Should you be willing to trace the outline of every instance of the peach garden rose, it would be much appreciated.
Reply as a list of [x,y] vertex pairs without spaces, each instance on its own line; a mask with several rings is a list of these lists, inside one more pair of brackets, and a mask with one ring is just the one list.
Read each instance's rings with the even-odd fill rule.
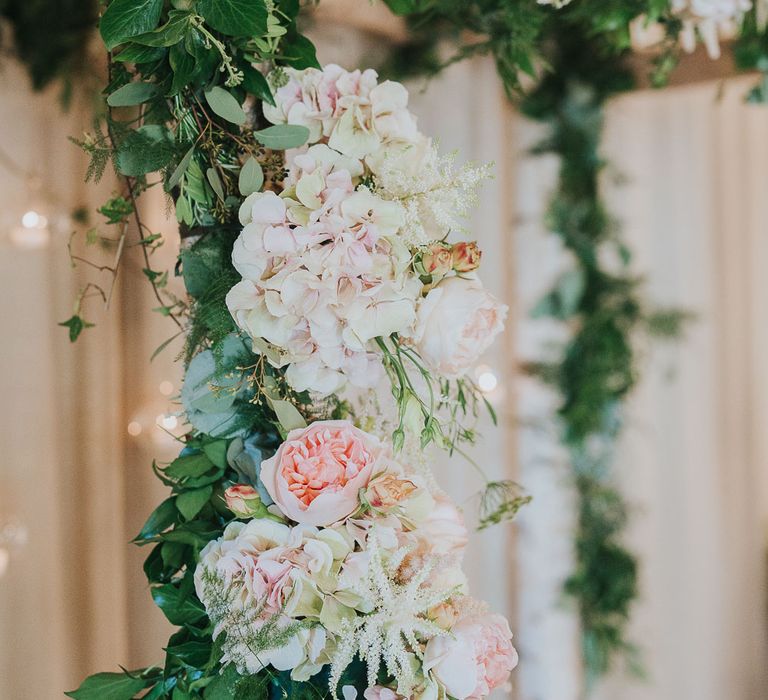
[[289,518],[297,523],[318,526],[330,525],[351,515],[360,506],[359,491],[367,486],[383,449],[378,439],[360,430],[347,421],[317,421],[308,427],[291,431],[283,444],[272,458],[263,462],[261,468],[261,479],[278,508]]

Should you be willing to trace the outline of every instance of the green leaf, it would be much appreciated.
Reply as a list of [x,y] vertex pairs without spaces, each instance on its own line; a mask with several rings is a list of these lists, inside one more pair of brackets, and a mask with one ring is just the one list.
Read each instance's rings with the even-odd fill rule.
[[309,128],[299,125],[280,124],[272,126],[265,129],[254,132],[254,137],[263,145],[268,148],[275,150],[286,150],[292,148],[296,148],[306,143],[309,137]]
[[205,444],[202,448],[206,456],[212,461],[214,465],[224,470],[228,465],[227,458],[228,440],[216,440],[216,441]]
[[263,0],[200,0],[197,5],[197,10],[205,19],[208,24],[218,31],[231,36],[260,36],[267,33],[267,10]]
[[118,54],[113,57],[113,61],[120,62],[133,63],[138,64],[156,61],[162,58],[165,54],[165,50],[161,48],[151,47],[144,46],[132,43],[125,46]]
[[173,72],[173,78],[170,95],[174,95],[178,94],[193,83],[198,71],[198,66],[194,57],[190,55],[180,42],[171,47],[169,53],[169,62]]
[[163,125],[149,124],[128,133],[118,147],[117,154],[117,167],[121,174],[131,177],[139,176],[160,170],[169,163],[174,154],[173,142],[169,132]]
[[176,657],[184,663],[195,668],[200,668],[204,667],[210,658],[213,645],[209,642],[191,640],[180,644],[167,647],[165,651],[172,656]]
[[150,32],[133,37],[132,41],[139,44],[155,47],[169,47],[179,43],[183,40],[190,25],[190,21],[194,14],[193,12],[182,10],[172,10],[169,14],[169,19],[167,23],[157,28]]
[[273,400],[268,398],[270,405],[275,412],[278,420],[280,424],[286,432],[299,428],[304,428],[308,425],[303,417],[293,404],[288,401],[282,400]]
[[175,460],[165,469],[165,473],[169,478],[178,479],[189,477],[196,477],[201,476],[211,469],[213,465],[212,461],[204,454],[194,454],[181,456]]
[[66,321],[58,323],[59,326],[67,327],[69,330],[69,338],[71,342],[75,342],[84,329],[94,327],[94,324],[87,322],[83,318],[76,314]]
[[241,677],[238,673],[234,665],[230,664],[206,687],[204,694],[205,700],[232,700],[234,696],[236,686]]
[[178,222],[182,222],[190,226],[194,223],[194,216],[190,202],[184,196],[180,196],[176,203],[176,217]]
[[167,529],[178,521],[178,515],[176,506],[174,502],[175,498],[171,497],[162,502],[152,513],[147,520],[138,535],[136,536],[135,541],[140,541],[149,539],[157,535]]
[[281,62],[299,70],[312,67],[316,68],[320,67],[316,54],[316,49],[313,43],[303,35],[293,32],[282,41],[281,48]]
[[213,486],[208,486],[191,491],[186,491],[180,494],[176,498],[176,507],[178,510],[187,521],[193,519],[210,499],[213,490]]
[[140,677],[141,671],[137,671],[130,675],[123,673],[99,673],[86,678],[77,690],[66,692],[65,695],[76,700],[130,700],[140,691],[154,683],[156,679],[145,679]]
[[169,178],[166,184],[166,191],[170,191],[180,183],[181,179],[186,171],[193,156],[195,149],[195,145],[193,144],[183,157]]
[[274,97],[267,81],[263,74],[248,64],[240,64],[240,69],[243,73],[243,78],[242,87],[249,93],[263,100],[271,105],[275,105]]
[[238,181],[238,187],[241,195],[245,197],[260,190],[264,181],[264,176],[263,171],[258,161],[254,157],[249,157],[241,168]]
[[132,82],[123,86],[109,95],[107,99],[108,105],[112,107],[120,107],[133,106],[144,103],[159,93],[157,84],[144,82]]
[[159,22],[163,5],[163,0],[113,0],[108,6],[100,21],[100,32],[107,49],[111,50],[116,46],[133,37],[153,30]]
[[407,15],[416,11],[416,4],[414,0],[384,0],[385,3],[394,14],[399,15]]
[[224,201],[225,197],[224,192],[223,185],[218,173],[214,167],[209,167],[206,172],[206,177],[214,192],[221,201]]
[[178,587],[172,584],[167,584],[162,586],[152,588],[151,594],[156,605],[161,609],[172,624],[177,625],[192,624],[202,619],[206,614],[202,604],[193,595],[183,593]]
[[246,120],[246,115],[240,104],[232,94],[220,86],[215,86],[204,93],[207,102],[215,114],[228,121],[237,125],[243,125]]

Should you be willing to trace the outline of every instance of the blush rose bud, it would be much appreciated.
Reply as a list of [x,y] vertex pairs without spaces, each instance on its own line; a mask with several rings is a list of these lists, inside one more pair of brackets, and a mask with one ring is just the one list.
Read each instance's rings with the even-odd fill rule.
[[251,518],[258,514],[262,513],[264,509],[261,499],[256,489],[249,485],[239,484],[230,487],[226,489],[224,496],[227,506],[232,513],[238,518]]
[[420,262],[420,273],[437,277],[443,277],[453,269],[453,259],[452,246],[441,242],[437,242],[429,246],[421,253]]
[[388,509],[393,508],[403,501],[410,497],[417,489],[416,484],[409,480],[398,478],[395,474],[386,473],[372,480],[369,484],[365,494],[366,499],[371,506],[376,509]]
[[475,242],[459,242],[452,247],[452,269],[459,273],[463,273],[470,272],[478,268],[481,262],[482,252]]

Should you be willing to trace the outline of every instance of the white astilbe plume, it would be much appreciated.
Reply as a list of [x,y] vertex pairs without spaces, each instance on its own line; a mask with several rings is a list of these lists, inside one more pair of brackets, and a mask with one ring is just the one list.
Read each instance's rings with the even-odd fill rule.
[[[468,163],[459,167],[455,165],[456,154],[440,155],[432,143],[419,147],[419,151],[383,153],[375,168],[374,175],[375,193],[381,198],[399,202],[405,209],[405,222],[398,235],[407,245],[416,246],[444,238],[451,230],[463,230],[462,221],[477,201],[477,189],[482,181],[491,177],[492,164],[478,166]],[[418,167],[404,167],[404,159],[417,157]]]
[[538,4],[543,5],[549,5],[553,6],[558,9],[563,7],[571,2],[571,0],[537,0]]
[[375,605],[372,612],[345,622],[338,637],[338,645],[331,658],[330,688],[334,697],[343,672],[357,654],[367,664],[368,686],[375,686],[382,662],[388,673],[396,679],[398,694],[409,698],[416,683],[413,659],[422,656],[422,642],[446,632],[428,618],[428,612],[455,594],[455,589],[437,590],[423,586],[434,566],[428,563],[406,584],[396,583],[396,572],[408,552],[408,548],[398,549],[385,564],[374,529],[368,537],[370,560],[367,575],[350,583],[352,590]]

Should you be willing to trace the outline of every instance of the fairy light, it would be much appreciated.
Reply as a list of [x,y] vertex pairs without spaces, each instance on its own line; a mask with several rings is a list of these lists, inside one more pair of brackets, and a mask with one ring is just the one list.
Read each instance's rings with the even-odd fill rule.
[[26,544],[28,537],[27,528],[14,518],[0,523],[0,579],[5,574],[9,566],[12,550],[21,548]]
[[157,417],[156,422],[159,427],[165,430],[169,431],[175,429],[178,425],[178,419],[175,415],[169,414],[162,414]]
[[127,431],[129,435],[135,437],[141,434],[143,429],[142,425],[137,421],[130,421],[127,427]]
[[492,368],[486,365],[481,365],[476,368],[475,373],[478,388],[484,393],[491,393],[499,386],[499,380]]
[[173,383],[167,380],[165,380],[160,383],[158,388],[160,393],[165,396],[170,396],[174,391],[174,387]]
[[29,209],[20,217],[20,224],[12,228],[10,232],[10,239],[14,246],[20,249],[31,250],[35,250],[44,248],[48,245],[50,238],[50,232],[48,224],[48,218],[43,214],[35,209]]

